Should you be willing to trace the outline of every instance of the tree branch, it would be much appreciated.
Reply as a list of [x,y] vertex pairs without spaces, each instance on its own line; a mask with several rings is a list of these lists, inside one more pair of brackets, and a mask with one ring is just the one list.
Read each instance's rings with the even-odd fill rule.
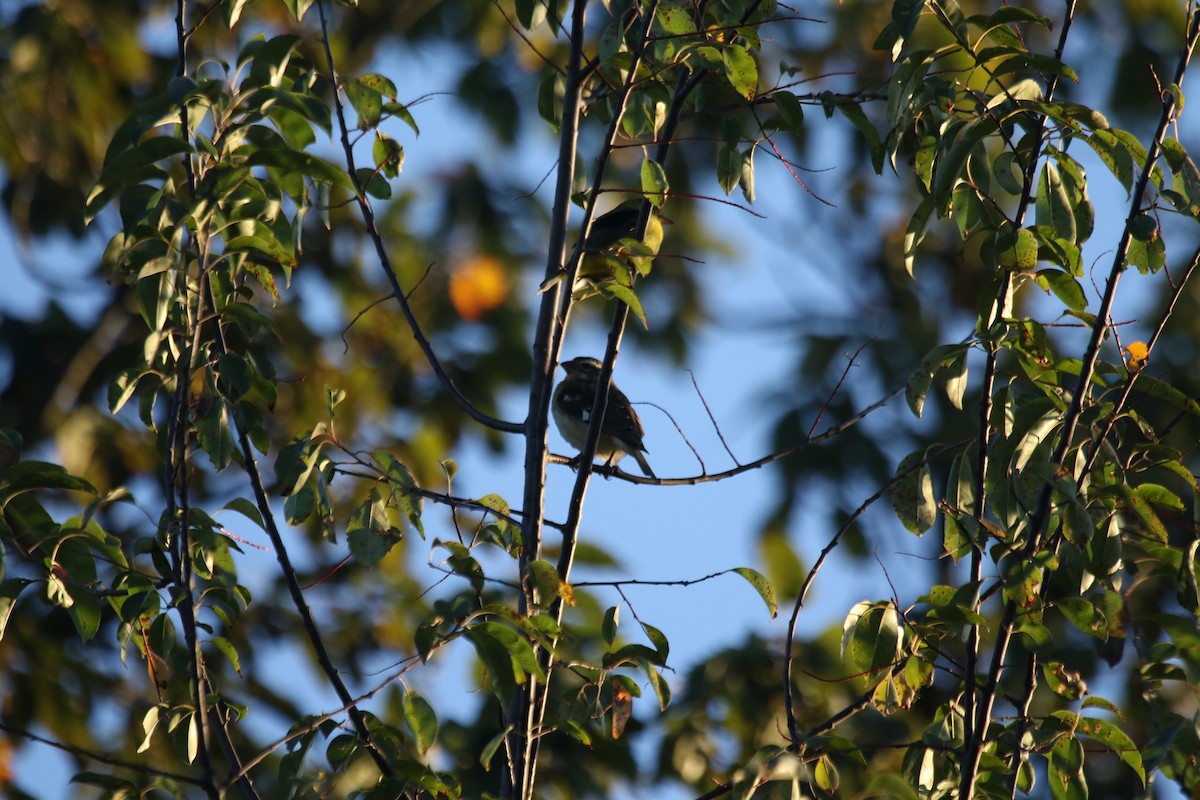
[[322,40],[328,68],[328,76],[334,88],[333,104],[337,119],[341,142],[346,161],[348,176],[355,190],[355,200],[358,205],[381,268],[414,339],[443,388],[474,420],[487,427],[506,433],[522,433],[524,428],[523,424],[503,420],[484,413],[462,394],[446,371],[421,328],[404,291],[400,285],[385,244],[377,226],[374,211],[357,173],[354,155],[343,108],[338,95],[340,86],[329,41],[324,0],[316,0],[322,31]]

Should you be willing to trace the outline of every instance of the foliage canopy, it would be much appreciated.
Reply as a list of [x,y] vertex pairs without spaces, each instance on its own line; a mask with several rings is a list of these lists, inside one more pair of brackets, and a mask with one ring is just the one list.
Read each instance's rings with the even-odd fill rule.
[[[211,4],[66,0],[3,11],[0,138],[6,214],[24,244],[78,238],[96,268],[77,279],[99,313],[68,313],[61,304],[3,320],[7,385],[0,403],[0,659],[9,678],[0,726],[13,743],[52,742],[80,765],[75,780],[108,797],[604,797],[632,784],[702,796],[875,797],[1152,796],[1158,783],[1200,792],[1200,626],[1195,445],[1200,417],[1195,289],[1200,191],[1183,91],[1200,26],[1200,5],[847,2],[812,11],[761,0],[443,3],[218,0]],[[705,268],[703,255],[751,245],[708,227],[708,207],[760,208],[767,202],[808,223],[837,262],[809,253],[785,276],[806,292],[815,278],[837,288],[841,312],[815,302],[783,323],[799,343],[788,364],[725,364],[732,375],[766,371],[775,409],[769,454],[726,469],[657,469],[657,480],[595,463],[596,425],[577,460],[549,452],[548,409],[569,330],[605,331],[602,377],[590,419],[601,419],[627,328],[639,354],[675,369],[701,360],[714,309],[738,278]],[[765,466],[773,486],[765,506],[721,510],[756,535],[761,564],[728,563],[702,580],[739,580],[777,622],[764,635],[736,633],[680,674],[653,604],[629,598],[637,583],[584,525],[596,472],[651,506],[690,486],[754,480]],[[866,569],[879,543],[904,530],[903,556],[880,557],[880,573],[919,572],[920,591],[891,584],[812,624],[808,604],[837,558]],[[414,182],[404,170],[416,142],[468,128],[471,150]],[[480,446],[509,458],[517,494],[459,495],[460,466],[487,478]],[[459,75],[454,100],[427,97],[426,77],[389,62],[436,42],[440,66]],[[638,214],[596,249],[588,232],[605,208],[633,200]],[[1105,60],[1086,42],[1122,19],[1119,57]],[[553,471],[572,476],[563,519],[548,511]],[[303,700],[295,661],[313,667],[321,702]],[[466,708],[445,689],[450,680],[476,693]],[[686,599],[690,575],[661,581]],[[815,171],[840,159],[836,181]],[[868,517],[886,498],[892,518]]]

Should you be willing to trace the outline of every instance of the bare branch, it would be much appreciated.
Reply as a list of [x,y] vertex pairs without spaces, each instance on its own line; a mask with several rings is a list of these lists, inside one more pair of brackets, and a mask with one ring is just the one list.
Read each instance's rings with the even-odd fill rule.
[[[711,409],[699,386],[694,373],[691,369],[687,369],[688,373],[696,393],[711,423],[716,434],[725,450],[735,464],[740,466],[741,463],[734,454],[729,446]],[[706,472],[703,461],[694,447],[692,449],[701,465],[702,472]],[[692,447],[689,441],[689,447]]]
[[139,762],[128,761],[86,748],[57,741],[15,726],[0,720],[0,729],[15,736],[54,748],[74,756],[120,768],[136,773],[168,779],[205,789],[211,785],[209,780],[189,775],[158,769]]

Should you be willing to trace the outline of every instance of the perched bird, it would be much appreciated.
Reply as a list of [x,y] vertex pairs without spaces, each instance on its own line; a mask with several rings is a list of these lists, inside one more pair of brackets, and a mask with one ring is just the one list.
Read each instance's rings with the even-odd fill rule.
[[654,257],[658,252],[663,240],[663,224],[671,222],[656,208],[651,210],[644,238],[639,241],[636,235],[642,200],[636,199],[627,201],[594,220],[585,242],[574,289],[577,294],[586,293],[589,288],[601,291],[606,284],[631,285],[633,270],[643,276],[648,273]]
[[[567,374],[555,390],[552,400],[552,412],[557,426],[564,439],[573,447],[581,451],[584,447],[589,426],[589,417],[596,394],[602,364],[598,360],[588,357],[578,357],[561,364]],[[643,454],[647,451],[643,445],[643,427],[629,400],[616,386],[611,385],[596,454],[608,464],[615,464],[626,455],[632,455],[645,475],[651,478],[656,477]]]
[[[617,245],[622,238],[635,237],[642,203],[642,199],[625,200],[625,202],[594,220],[585,243],[585,249],[589,251],[609,251]],[[657,208],[652,208],[643,242],[652,252],[657,252],[662,242],[664,217]]]

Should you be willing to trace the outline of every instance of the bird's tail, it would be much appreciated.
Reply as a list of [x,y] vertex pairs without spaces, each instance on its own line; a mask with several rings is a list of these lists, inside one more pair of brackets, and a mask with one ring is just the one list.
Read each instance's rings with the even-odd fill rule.
[[644,453],[635,450],[632,454],[644,475],[652,479],[657,479],[657,477],[649,465]]

